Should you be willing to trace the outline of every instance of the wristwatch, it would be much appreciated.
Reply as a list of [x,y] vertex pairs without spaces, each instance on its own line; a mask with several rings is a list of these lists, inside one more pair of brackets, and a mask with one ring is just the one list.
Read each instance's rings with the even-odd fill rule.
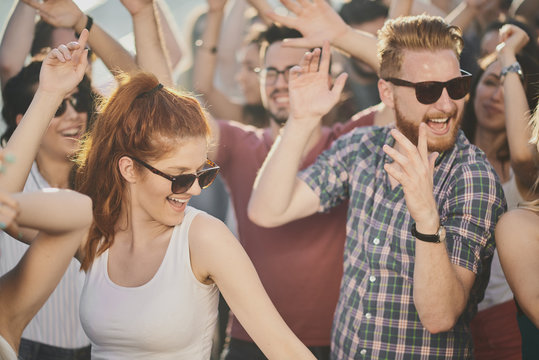
[[514,62],[513,64],[503,67],[500,74],[500,78],[503,79],[509,72],[513,72],[519,75],[521,81],[524,81],[524,78],[522,70],[520,65],[518,62]]
[[414,222],[411,229],[411,231],[412,235],[419,240],[427,242],[435,243],[439,243],[445,241],[446,236],[446,232],[445,228],[441,225],[439,226],[438,231],[434,234],[427,234],[419,233],[416,228],[416,224]]

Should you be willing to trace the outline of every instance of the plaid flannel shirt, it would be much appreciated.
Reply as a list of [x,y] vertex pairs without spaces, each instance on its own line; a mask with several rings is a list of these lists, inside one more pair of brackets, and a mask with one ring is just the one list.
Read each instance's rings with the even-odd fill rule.
[[466,268],[476,274],[476,280],[470,294],[468,304],[452,330],[431,335],[422,324],[413,301],[413,283],[415,240],[409,231],[413,221],[407,209],[401,184],[392,189],[386,172],[383,168],[384,163],[393,161],[382,150],[383,144],[394,145],[394,140],[389,133],[390,127],[358,128],[337,140],[330,149],[320,155],[316,162],[298,175],[320,196],[321,211],[325,211],[344,200],[349,199],[343,278],[339,300],[334,319],[332,338],[332,359],[473,359],[473,346],[469,326],[469,322],[477,310],[477,304],[482,298],[489,278],[490,266],[495,245],[493,234],[495,225],[506,206],[502,188],[496,175],[483,153],[469,143],[460,130],[454,147],[440,155],[435,164],[433,193],[437,202],[440,218],[447,231],[446,244],[451,263]]

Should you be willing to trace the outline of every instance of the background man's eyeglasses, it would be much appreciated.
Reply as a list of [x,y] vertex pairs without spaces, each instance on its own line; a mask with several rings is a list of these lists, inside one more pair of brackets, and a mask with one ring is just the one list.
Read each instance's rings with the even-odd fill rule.
[[57,117],[62,116],[65,112],[67,108],[67,103],[68,101],[76,111],[80,113],[86,113],[90,111],[91,107],[91,102],[92,100],[90,96],[79,93],[71,94],[68,98],[63,99],[54,116]]
[[197,178],[198,179],[199,185],[202,189],[209,187],[215,179],[220,169],[215,163],[208,159],[205,161],[209,168],[202,169],[195,174],[184,174],[176,176],[171,176],[160,171],[143,161],[130,155],[129,157],[145,167],[153,173],[158,175],[171,181],[171,191],[176,194],[186,193],[192,186]]
[[287,66],[284,70],[279,70],[275,68],[271,67],[265,68],[260,71],[260,76],[261,74],[262,79],[264,79],[266,84],[269,85],[274,85],[277,81],[280,74],[282,74],[286,83],[288,83],[290,69],[296,65],[289,65],[291,66]]
[[457,100],[463,98],[469,91],[471,83],[472,75],[464,70],[461,70],[462,76],[454,78],[445,82],[431,81],[419,82],[415,83],[396,78],[388,78],[383,80],[385,80],[394,84],[393,85],[410,87],[414,88],[417,100],[423,104],[434,104],[440,97],[445,87],[449,95],[452,99]]

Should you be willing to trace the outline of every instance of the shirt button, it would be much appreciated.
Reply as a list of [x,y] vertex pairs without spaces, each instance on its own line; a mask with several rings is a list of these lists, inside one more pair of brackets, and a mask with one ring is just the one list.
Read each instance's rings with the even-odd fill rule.
[[375,238],[373,241],[374,244],[377,245],[380,243],[380,239],[379,238]]
[[376,281],[376,277],[373,275],[372,275],[369,277],[369,281],[372,283],[374,283]]
[[367,351],[366,349],[362,349],[360,352],[361,355],[364,356],[366,355]]
[[365,316],[367,319],[371,319],[372,315],[371,313],[366,313]]

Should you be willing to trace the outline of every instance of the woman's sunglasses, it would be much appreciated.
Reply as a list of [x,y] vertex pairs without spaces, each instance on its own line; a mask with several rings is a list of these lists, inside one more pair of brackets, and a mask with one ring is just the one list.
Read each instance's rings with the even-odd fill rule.
[[444,88],[446,88],[449,96],[454,100],[462,99],[469,91],[471,83],[472,75],[464,70],[461,70],[462,76],[454,78],[445,82],[431,81],[419,82],[415,83],[396,78],[387,78],[385,80],[399,86],[413,87],[415,90],[416,97],[419,102],[423,104],[434,104],[440,97]]
[[196,179],[198,179],[199,185],[202,189],[209,187],[215,179],[220,169],[215,163],[208,159],[206,160],[206,164],[208,167],[199,171],[195,174],[184,174],[176,176],[171,176],[160,171],[143,161],[137,158],[131,156],[129,157],[145,167],[153,173],[172,181],[171,189],[173,193],[178,194],[187,192],[193,185]]
[[67,103],[68,101],[76,111],[80,113],[88,113],[91,109],[91,102],[92,100],[90,95],[79,92],[73,94],[67,98],[63,99],[54,116],[57,117],[62,116],[65,112],[67,108]]

